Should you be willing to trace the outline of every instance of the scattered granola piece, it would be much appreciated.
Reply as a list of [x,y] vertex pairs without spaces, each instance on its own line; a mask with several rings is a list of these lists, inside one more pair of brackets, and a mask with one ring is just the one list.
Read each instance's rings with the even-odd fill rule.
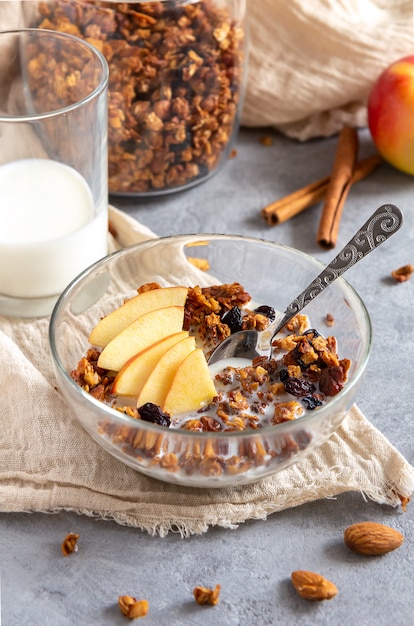
[[401,503],[401,507],[403,512],[406,512],[407,506],[408,505],[410,501],[410,497],[403,496],[400,494],[397,495],[399,496]]
[[327,313],[326,316],[326,325],[329,327],[333,326],[335,322],[334,316],[330,313]]
[[202,586],[198,586],[194,588],[193,592],[195,600],[199,605],[209,604],[213,605],[217,605],[219,601],[219,596],[221,587],[218,583],[214,589],[209,588]]
[[68,533],[62,543],[62,552],[64,556],[68,556],[74,552],[78,551],[77,541],[79,538],[79,534],[73,533]]
[[235,158],[237,155],[237,150],[233,148],[230,152],[228,158],[231,159]]
[[392,277],[398,282],[404,282],[410,279],[412,274],[414,271],[414,266],[410,264],[407,264],[391,272]]
[[333,598],[338,592],[336,585],[319,574],[309,571],[300,570],[292,572],[291,577],[292,582],[295,589],[300,596],[307,600],[315,601],[319,601]]
[[272,137],[268,135],[264,136],[263,135],[260,139],[260,142],[263,146],[270,147],[273,143]]
[[147,600],[138,600],[131,596],[127,595],[123,595],[118,597],[118,604],[121,611],[124,615],[130,619],[135,619],[146,616],[148,612],[149,605]]

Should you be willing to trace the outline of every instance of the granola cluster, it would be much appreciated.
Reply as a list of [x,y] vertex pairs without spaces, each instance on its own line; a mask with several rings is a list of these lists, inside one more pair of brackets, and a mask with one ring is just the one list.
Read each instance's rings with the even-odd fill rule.
[[130,619],[135,619],[143,617],[147,615],[149,607],[148,601],[144,599],[138,600],[136,598],[129,595],[123,595],[118,597],[118,605],[123,615]]
[[[205,345],[210,343],[213,347],[231,334],[232,330],[229,324],[225,322],[225,314],[232,310],[244,308],[252,298],[239,283],[231,283],[202,288],[198,286],[189,288],[185,310],[185,319],[184,326],[185,330],[195,329],[199,337]],[[245,317],[239,329],[252,328],[260,322],[267,327],[269,320],[262,315],[252,313],[249,320]]]
[[[260,428],[267,424],[276,424],[296,419],[304,414],[306,410],[313,410],[324,403],[327,397],[336,395],[344,387],[351,362],[347,359],[338,359],[335,337],[324,338],[314,329],[309,329],[297,334],[290,334],[274,341],[273,358],[259,357],[246,367],[237,367],[227,366],[215,376],[219,391],[210,406],[199,410],[200,417],[192,418],[182,423],[182,428],[188,430],[214,432],[226,432]],[[307,325],[307,316],[297,315],[288,327],[300,329]]]
[[391,276],[393,277],[396,282],[404,282],[410,279],[414,271],[414,266],[410,264],[407,264],[396,269],[391,272]]
[[79,538],[79,534],[70,532],[66,535],[62,543],[61,548],[63,555],[67,557],[78,549],[77,542]]
[[218,604],[219,600],[219,595],[222,587],[218,584],[213,588],[215,589],[203,586],[198,586],[194,588],[193,593],[195,600],[197,604],[202,605],[209,604],[214,606]]
[[51,0],[39,3],[39,17],[33,26],[66,32],[84,39],[101,51],[109,63],[109,191],[115,193],[146,194],[174,189],[192,184],[213,172],[228,149],[236,124],[242,82],[244,33],[228,10],[215,0],[181,3],[171,0],[160,2],[113,2],[94,0]]

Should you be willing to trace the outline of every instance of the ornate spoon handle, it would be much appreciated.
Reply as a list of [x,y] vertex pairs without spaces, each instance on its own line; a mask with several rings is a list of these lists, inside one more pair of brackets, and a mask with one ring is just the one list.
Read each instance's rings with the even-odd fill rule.
[[403,215],[399,208],[390,204],[380,206],[324,270],[315,278],[287,308],[282,318],[276,327],[273,336],[277,334],[284,326],[312,300],[341,275],[394,234],[401,226],[403,222]]

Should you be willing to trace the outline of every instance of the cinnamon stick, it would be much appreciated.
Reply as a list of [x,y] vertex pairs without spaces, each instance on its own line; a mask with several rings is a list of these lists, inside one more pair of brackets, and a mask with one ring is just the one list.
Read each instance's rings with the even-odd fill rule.
[[329,249],[334,247],[336,243],[342,211],[346,199],[351,186],[358,150],[358,136],[357,131],[352,127],[344,126],[340,133],[332,172],[326,193],[317,235],[317,243],[324,248]]
[[357,162],[355,166],[354,172],[352,178],[352,184],[364,179],[371,173],[375,170],[382,161],[381,155],[373,155]]
[[[325,197],[331,176],[326,176],[284,197],[273,202],[262,209],[261,214],[269,225],[275,225],[283,223],[321,200]],[[382,159],[379,155],[374,155],[361,160],[356,163],[354,172],[352,178],[352,183],[358,182],[368,176],[380,163]]]
[[271,225],[279,224],[287,220],[316,203],[325,196],[330,177],[327,176],[306,186],[268,205],[261,210],[261,214],[267,222]]

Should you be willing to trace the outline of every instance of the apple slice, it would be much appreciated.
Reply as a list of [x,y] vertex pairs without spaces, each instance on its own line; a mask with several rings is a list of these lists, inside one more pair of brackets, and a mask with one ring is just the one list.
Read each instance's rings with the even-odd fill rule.
[[93,345],[104,347],[117,335],[130,325],[133,321],[142,315],[150,311],[170,306],[184,306],[186,301],[188,290],[186,287],[178,286],[168,287],[155,289],[141,293],[134,297],[125,301],[122,305],[101,319],[91,332],[89,338],[89,342]]
[[164,338],[138,353],[126,362],[117,375],[112,386],[112,392],[120,395],[133,396],[138,396],[142,388],[161,356],[171,347],[183,339],[189,336],[188,331],[181,331]]
[[161,357],[146,381],[138,397],[137,404],[137,408],[148,402],[161,406],[170,387],[175,374],[177,370],[182,362],[190,352],[195,351],[195,338],[192,336],[183,339],[168,349]]
[[171,415],[196,410],[209,403],[217,394],[205,357],[201,349],[196,349],[187,356],[178,368],[162,405],[162,410]]
[[171,306],[157,309],[150,311],[139,317],[107,344],[101,353],[98,359],[98,366],[104,369],[112,370],[118,372],[129,359],[146,348],[167,336],[183,330],[184,306]]

